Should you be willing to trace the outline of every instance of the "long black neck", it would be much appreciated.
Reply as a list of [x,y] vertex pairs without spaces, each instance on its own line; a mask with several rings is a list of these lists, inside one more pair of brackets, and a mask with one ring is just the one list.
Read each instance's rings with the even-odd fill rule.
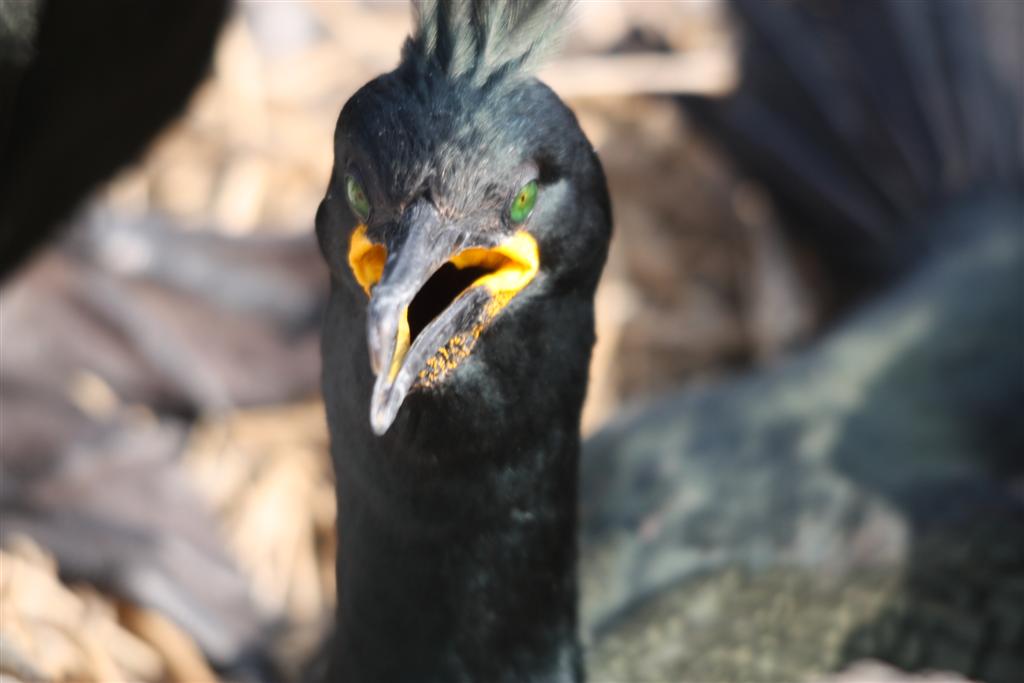
[[[325,333],[325,388],[338,490],[338,619],[329,681],[433,681],[574,681],[583,678],[576,629],[576,507],[579,448],[578,421],[592,332],[589,302],[579,317],[586,335],[572,362],[560,365],[559,372],[512,393],[507,378],[479,386],[474,395],[411,395],[395,423],[384,437],[371,436],[366,413],[369,378],[359,341],[332,343]],[[507,349],[477,351],[488,368],[518,366],[523,361]],[[344,321],[349,308],[336,300],[348,295],[334,291],[326,329],[337,324],[359,328],[359,320]],[[544,393],[557,396],[560,410],[539,410],[530,403]],[[519,348],[516,353],[539,353],[541,349]]]
[[[338,626],[335,654],[337,681],[577,681],[578,651],[576,642],[575,513],[576,443],[538,444],[521,465],[502,472],[483,473],[484,482],[426,483],[433,490],[412,495],[369,489],[351,475],[339,488]],[[468,488],[475,487],[474,497],[486,498],[486,509],[479,509],[464,499]],[[553,484],[541,493],[533,488],[539,480]]]

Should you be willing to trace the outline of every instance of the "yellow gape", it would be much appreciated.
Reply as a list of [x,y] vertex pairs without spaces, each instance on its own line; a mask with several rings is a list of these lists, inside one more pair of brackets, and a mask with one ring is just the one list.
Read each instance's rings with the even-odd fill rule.
[[471,286],[483,285],[491,292],[497,304],[492,313],[497,313],[508,301],[534,278],[539,268],[539,256],[536,241],[526,231],[519,231],[504,242],[493,248],[469,248],[449,259],[459,270],[471,267],[481,267],[490,271],[473,282]]
[[[539,269],[539,250],[535,239],[524,230],[520,230],[495,247],[470,247],[450,257],[449,262],[458,269],[477,268],[485,271],[454,299],[457,300],[470,289],[480,286],[485,288],[491,298],[472,327],[453,336],[427,360],[426,365],[418,374],[420,382],[428,386],[442,378],[457,367],[464,358],[468,356],[485,327],[509,302],[519,292],[534,279]],[[350,240],[348,262],[356,280],[368,296],[382,277],[388,251],[384,245],[372,242],[367,236],[365,224],[359,224],[354,230]],[[394,382],[412,342],[408,317],[409,306],[401,311],[395,342],[395,347],[388,373],[388,381]]]
[[373,286],[381,279],[387,256],[387,250],[385,246],[371,242],[366,235],[366,228],[365,224],[359,224],[351,235],[348,259],[350,267],[357,281],[362,287],[368,296]]
[[491,299],[479,320],[469,329],[452,337],[426,361],[426,367],[421,370],[418,377],[422,385],[430,386],[441,380],[461,363],[472,351],[481,334],[488,324],[509,302],[520,291],[533,280],[539,269],[539,251],[535,239],[525,231],[519,231],[500,245],[492,248],[472,247],[451,257],[450,262],[458,268],[481,267],[489,271],[474,281],[467,290],[477,286],[483,286],[491,293]]

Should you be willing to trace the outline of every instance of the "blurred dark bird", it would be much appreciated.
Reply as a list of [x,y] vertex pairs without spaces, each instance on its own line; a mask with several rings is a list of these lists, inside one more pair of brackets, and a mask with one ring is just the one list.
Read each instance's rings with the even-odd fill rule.
[[[158,217],[89,212],[66,220],[85,193],[135,156],[181,108],[205,72],[228,5],[227,0],[137,3],[128,1],[18,0],[0,2],[0,279],[8,276],[63,228],[73,233],[58,247],[4,283],[0,391],[2,442],[0,465],[0,543],[26,533],[54,552],[64,580],[90,582],[121,598],[158,609],[188,631],[216,666],[236,680],[258,680],[269,674],[264,647],[268,624],[253,601],[248,580],[231,561],[214,517],[181,469],[180,455],[191,420],[200,413],[306,396],[315,390],[319,277],[314,240],[232,240],[185,233]],[[70,380],[101,382],[114,399],[106,409],[82,405]],[[143,420],[127,406],[144,404],[156,413]]]
[[[956,201],[986,194],[1012,195],[1021,191],[1024,145],[1020,71],[1024,53],[1019,37],[1024,15],[1017,3],[940,0],[925,3],[883,0],[861,3],[801,0],[785,3],[732,0],[744,39],[742,88],[725,101],[683,98],[690,113],[730,154],[740,167],[768,188],[793,227],[794,237],[810,245],[834,279],[855,296],[877,291],[931,256],[934,242],[945,245],[945,236],[933,236],[934,213]],[[985,20],[1016,28],[1018,34],[990,40]],[[1002,70],[996,67],[997,50],[1008,50]]]
[[225,0],[193,0],[138,3],[127,0],[107,0],[97,3],[69,0],[11,0],[0,3],[0,281],[51,238],[87,192],[141,152],[145,144],[183,108],[192,90],[204,74],[229,3]]
[[338,485],[338,614],[327,679],[334,681],[568,681],[582,678],[576,614],[576,504],[579,420],[594,333],[593,296],[611,235],[609,201],[602,168],[573,116],[553,92],[528,74],[555,36],[568,3],[536,0],[513,3],[445,1],[416,3],[416,26],[397,69],[365,85],[344,105],[335,136],[335,170],[317,216],[317,233],[333,279],[323,332],[324,390]]
[[[870,656],[909,670],[943,669],[986,681],[1018,681],[1024,668],[1024,429],[1024,215],[1021,100],[990,63],[978,15],[998,10],[1011,26],[1024,18],[1018,3],[924,2],[772,2],[737,0],[732,4],[745,38],[742,85],[725,101],[685,100],[689,112],[730,152],[738,166],[768,188],[799,239],[813,251],[850,305],[846,316],[819,342],[774,368],[665,398],[646,410],[626,415],[586,444],[582,467],[584,616],[594,627],[589,668],[598,680],[802,681]],[[1015,70],[1022,64],[1018,29]]]

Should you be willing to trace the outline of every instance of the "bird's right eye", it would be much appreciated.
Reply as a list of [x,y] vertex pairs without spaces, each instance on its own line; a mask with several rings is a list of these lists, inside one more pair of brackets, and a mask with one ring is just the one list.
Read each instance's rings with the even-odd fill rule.
[[366,222],[370,213],[370,204],[366,194],[362,186],[352,175],[348,175],[345,179],[346,197],[351,209],[362,222]]
[[509,216],[514,224],[519,224],[524,222],[529,216],[533,209],[536,202],[538,189],[536,180],[532,180],[524,185],[513,199],[509,207]]

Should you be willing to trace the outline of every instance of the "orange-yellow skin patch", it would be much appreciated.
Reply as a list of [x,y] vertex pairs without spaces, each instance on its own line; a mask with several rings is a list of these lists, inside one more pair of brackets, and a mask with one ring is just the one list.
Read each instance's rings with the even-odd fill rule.
[[420,371],[418,379],[423,386],[430,387],[440,382],[468,356],[485,328],[511,300],[521,290],[535,277],[539,269],[539,252],[535,241],[526,231],[521,231],[493,249],[473,248],[464,250],[449,260],[460,269],[475,266],[481,266],[493,271],[475,280],[471,287],[484,286],[491,292],[491,299],[478,321],[468,333],[454,335],[426,363],[427,367]]
[[464,250],[449,260],[459,269],[475,266],[481,266],[493,271],[476,280],[473,285],[486,286],[494,296],[505,292],[510,295],[501,306],[530,282],[535,276],[539,268],[539,254],[536,242],[526,231],[519,231],[498,246],[489,249],[476,247]]
[[[486,326],[536,275],[539,269],[539,252],[535,239],[524,231],[519,231],[497,247],[489,248],[475,247],[464,250],[451,258],[450,262],[460,269],[478,266],[490,271],[473,282],[470,287],[484,286],[490,291],[491,298],[475,325],[467,332],[454,335],[426,361],[426,366],[418,374],[419,384],[429,387],[441,381],[469,355]],[[373,287],[381,280],[388,252],[384,245],[372,242],[366,235],[366,225],[360,224],[354,230],[350,240],[348,261],[355,278],[369,297]],[[389,372],[389,381],[394,381],[411,343],[407,308],[402,311],[398,327],[395,350]]]
[[362,287],[368,296],[373,286],[381,280],[387,256],[387,250],[384,245],[372,242],[366,235],[366,228],[365,224],[359,224],[354,230],[350,239],[348,259],[350,267],[357,281]]

